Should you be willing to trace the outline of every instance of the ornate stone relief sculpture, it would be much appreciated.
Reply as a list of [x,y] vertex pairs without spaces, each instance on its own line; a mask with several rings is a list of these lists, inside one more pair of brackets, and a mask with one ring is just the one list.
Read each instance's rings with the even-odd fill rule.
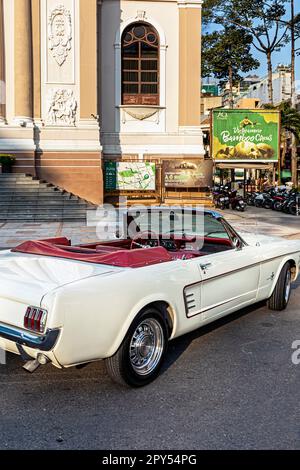
[[70,126],[75,126],[76,122],[77,102],[75,98],[72,90],[62,89],[50,89],[47,103],[47,124],[51,125]]
[[67,58],[72,46],[72,20],[70,11],[66,9],[64,5],[59,5],[54,9],[52,10],[49,16],[48,23],[48,31],[49,49],[51,52],[53,57],[56,61],[59,66],[63,65]]
[[141,20],[139,21],[144,21],[146,18],[146,11],[140,10],[137,11],[136,19]]

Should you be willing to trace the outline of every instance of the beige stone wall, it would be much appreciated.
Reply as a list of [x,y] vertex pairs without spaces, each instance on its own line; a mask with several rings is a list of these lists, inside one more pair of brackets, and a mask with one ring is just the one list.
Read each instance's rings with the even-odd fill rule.
[[97,2],[94,0],[80,0],[80,117],[84,119],[91,119],[91,114],[97,115],[97,95],[98,85],[97,80],[98,76],[97,63]]
[[243,98],[239,99],[236,105],[237,108],[242,109],[254,109],[258,107],[260,103],[260,99],[256,98]]
[[222,97],[220,96],[205,96],[201,98],[201,100],[202,114],[206,114],[210,112],[209,111],[215,108],[223,106],[222,105]]
[[[6,89],[7,97],[6,112],[7,124],[0,127],[0,151],[14,153],[17,157],[15,171],[36,175],[94,202],[101,202],[103,193],[102,170],[102,142],[106,157],[155,159],[159,161],[164,158],[203,158],[202,134],[199,129],[200,111],[195,93],[200,87],[200,35],[199,26],[200,10],[196,8],[198,0],[61,0],[0,0],[3,4],[4,24],[5,66],[0,67],[0,73],[6,75]],[[158,121],[148,119],[123,123],[119,109],[120,79],[115,73],[118,57],[118,32],[130,22],[142,20],[152,23],[161,36],[160,66],[161,100]],[[58,18],[58,25],[63,22],[64,34],[69,38],[63,59],[59,58],[50,37],[51,23],[61,4],[64,20]],[[100,115],[101,135],[98,120]],[[55,21],[52,26],[55,33]]]
[[50,182],[95,204],[100,204],[103,200],[103,189],[102,176],[101,161],[94,152],[78,152],[77,154],[65,152],[55,152],[45,152],[36,155],[36,175],[40,178]]
[[180,97],[179,110],[179,125],[184,127],[187,126],[200,126],[200,119],[201,67],[201,12],[200,8],[192,8],[187,4],[187,8],[180,8],[179,25],[180,48],[179,53],[180,58],[179,63],[179,72],[180,82],[179,93]]
[[32,20],[31,16],[32,12],[32,6],[30,0],[14,0],[14,58],[15,80],[15,117],[24,119],[32,120],[33,116],[33,61]]
[[5,65],[5,47],[4,24],[4,17],[3,0],[0,0],[0,123],[5,121],[6,115],[6,104],[5,106],[6,98],[6,88],[5,84],[6,80]]
[[34,119],[40,120],[41,116],[41,34],[40,13],[41,15],[40,6],[40,0],[32,0],[32,35],[33,39],[32,44],[33,51],[32,55],[33,67],[33,115]]

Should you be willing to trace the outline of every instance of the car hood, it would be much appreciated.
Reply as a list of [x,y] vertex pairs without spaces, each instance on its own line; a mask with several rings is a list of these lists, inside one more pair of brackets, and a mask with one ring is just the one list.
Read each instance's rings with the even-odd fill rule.
[[273,244],[271,245],[282,245],[286,246],[288,252],[291,250],[296,250],[296,251],[300,250],[300,240],[289,240],[285,238],[274,236],[268,236],[263,234],[255,233],[251,233],[239,231],[239,233],[248,245],[253,246],[259,245],[260,246]]
[[41,256],[12,253],[9,251],[0,252],[0,298],[9,299],[31,305],[39,306],[42,299],[46,294],[60,287],[89,277],[109,275],[119,272],[122,268],[118,268],[105,265],[94,265],[78,261],[53,258]]

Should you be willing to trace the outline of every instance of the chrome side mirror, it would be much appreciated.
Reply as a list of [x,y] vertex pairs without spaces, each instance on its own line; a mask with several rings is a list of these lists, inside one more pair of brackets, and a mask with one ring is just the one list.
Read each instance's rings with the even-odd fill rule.
[[241,250],[242,249],[242,245],[241,241],[238,237],[234,237],[232,241],[233,243],[234,248],[238,250]]

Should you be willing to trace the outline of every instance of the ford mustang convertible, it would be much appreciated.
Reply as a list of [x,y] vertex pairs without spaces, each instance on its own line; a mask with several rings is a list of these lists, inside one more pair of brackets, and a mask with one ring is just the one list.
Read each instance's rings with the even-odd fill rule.
[[135,387],[146,385],[157,376],[164,359],[169,341],[249,305],[265,300],[271,310],[282,311],[287,307],[291,292],[291,284],[298,276],[300,265],[300,241],[289,241],[278,238],[237,233],[221,215],[215,212],[195,209],[157,208],[138,210],[132,208],[124,211],[118,234],[114,239],[75,246],[66,238],[60,238],[26,242],[15,248],[0,253],[0,348],[19,355],[25,362],[24,368],[32,373],[40,365],[50,363],[59,368],[80,367],[94,361],[105,360],[108,372],[116,382]]

